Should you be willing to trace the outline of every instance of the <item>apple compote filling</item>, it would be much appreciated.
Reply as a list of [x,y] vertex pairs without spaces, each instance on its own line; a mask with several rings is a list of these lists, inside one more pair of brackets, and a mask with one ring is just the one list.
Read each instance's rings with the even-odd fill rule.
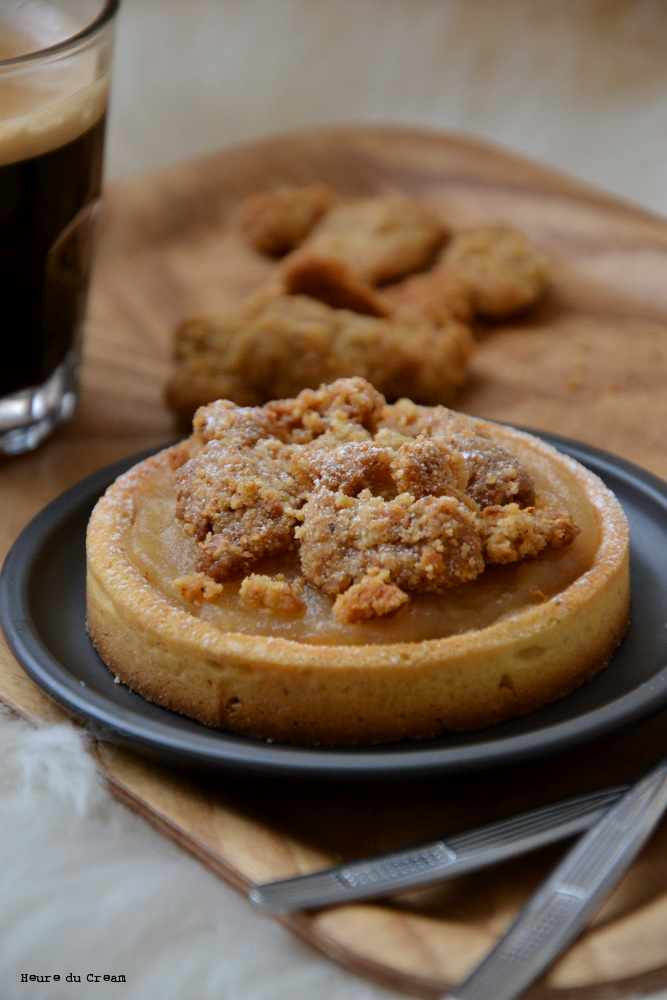
[[483,627],[561,592],[591,565],[600,534],[594,513],[574,475],[543,456],[532,457],[529,442],[514,441],[511,452],[471,419],[442,407],[419,407],[406,401],[391,405],[362,378],[349,378],[262,407],[242,408],[221,400],[197,411],[186,459],[179,467],[158,469],[137,495],[135,517],[128,541],[129,556],[145,576],[169,600],[226,631],[281,636],[311,643],[387,643],[437,638]]

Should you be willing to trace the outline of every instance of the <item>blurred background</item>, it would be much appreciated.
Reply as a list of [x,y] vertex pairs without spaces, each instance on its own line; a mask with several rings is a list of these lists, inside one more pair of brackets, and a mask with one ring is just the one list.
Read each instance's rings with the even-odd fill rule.
[[403,123],[464,132],[510,148],[663,214],[667,211],[667,4],[657,0],[306,0],[121,0],[107,165],[107,179],[150,169],[285,129],[354,122]]

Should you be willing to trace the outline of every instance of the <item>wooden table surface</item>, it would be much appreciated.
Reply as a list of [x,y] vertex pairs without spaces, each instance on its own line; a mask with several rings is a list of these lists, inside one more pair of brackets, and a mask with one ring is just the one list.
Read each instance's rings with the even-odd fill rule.
[[[264,281],[272,267],[242,245],[228,220],[242,196],[271,185],[322,180],[351,195],[404,190],[433,202],[453,226],[505,221],[523,230],[552,260],[552,284],[544,304],[522,322],[481,332],[469,383],[457,405],[466,412],[561,434],[616,453],[667,480],[667,224],[535,165],[458,137],[413,130],[346,128],[304,132],[269,140],[113,185],[107,194],[88,328],[81,403],[74,419],[38,451],[0,465],[0,557],[34,514],[65,488],[112,461],[170,440],[178,432],[161,396],[171,366],[170,341],[173,325],[187,314],[221,310]],[[173,772],[103,743],[96,754],[116,795],[243,892],[257,882],[421,840],[574,791],[634,776],[667,746],[664,712],[631,730],[551,759],[478,775],[394,784],[290,784],[289,790],[264,780],[216,782]],[[370,978],[418,996],[435,997],[466,974],[501,932],[558,854],[552,849],[440,887],[375,904],[349,906],[286,918],[283,923],[335,960]],[[667,985],[667,829],[661,829],[584,936],[530,994],[542,998],[617,998]],[[27,678],[3,643],[0,647],[0,697],[21,714],[36,720],[61,719],[62,711]]]

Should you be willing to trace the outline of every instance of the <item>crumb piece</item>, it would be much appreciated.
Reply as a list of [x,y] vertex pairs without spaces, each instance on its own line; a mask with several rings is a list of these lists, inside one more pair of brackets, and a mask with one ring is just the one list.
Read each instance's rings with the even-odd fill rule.
[[193,431],[196,438],[204,444],[215,439],[225,440],[226,444],[241,447],[254,445],[263,438],[278,436],[280,429],[274,415],[263,407],[241,407],[226,399],[219,399],[197,409],[193,422]]
[[468,468],[465,458],[446,441],[421,435],[402,444],[391,460],[392,475],[400,493],[406,492],[416,497],[451,495],[461,500],[468,481]]
[[252,246],[260,252],[272,256],[280,256],[292,250],[300,244],[319,220],[334,204],[335,198],[333,191],[323,183],[301,187],[286,187],[270,192],[257,194],[245,200],[239,209],[238,222],[243,233]]
[[445,227],[435,212],[415,199],[398,196],[379,196],[336,206],[320,221],[302,247],[324,257],[338,259],[346,263],[357,276],[371,285],[378,285],[397,280],[410,273],[428,267],[447,236]]
[[177,499],[176,516],[188,525],[198,543],[199,552],[197,569],[208,574],[218,581],[227,580],[245,571],[260,558],[288,550],[293,544],[292,532],[296,521],[295,504],[299,502],[299,488],[289,472],[278,442],[269,440],[261,441],[252,448],[240,448],[217,439],[209,442],[176,472]]
[[305,603],[295,590],[292,584],[281,573],[274,577],[258,574],[251,574],[242,581],[240,589],[240,601],[250,608],[265,609],[278,613],[293,615],[302,613],[305,609]]
[[307,580],[332,595],[345,590],[372,570],[386,571],[388,580],[405,590],[439,591],[453,584],[475,578],[484,568],[475,515],[453,497],[426,497],[416,500],[407,493],[389,501],[365,491],[355,499],[320,488],[301,509],[301,525],[294,531],[299,540],[302,571]]
[[401,398],[396,403],[386,406],[379,423],[379,429],[393,433],[407,439],[423,435],[444,438],[453,433],[470,431],[470,424],[463,415],[444,406],[422,406],[407,398]]
[[395,284],[385,287],[383,293],[385,307],[389,306],[390,314],[396,318],[404,321],[421,322],[426,321],[438,326],[443,326],[453,319],[468,324],[472,318],[472,309],[470,293],[466,284],[456,272],[446,266],[440,266],[428,271],[412,275]]
[[305,388],[293,399],[284,399],[272,401],[266,404],[265,409],[275,417],[283,427],[288,440],[295,443],[307,443],[328,432],[339,442],[351,437],[358,439],[358,432],[363,431],[362,438],[366,438],[374,433],[385,404],[384,396],[365,379],[355,376],[338,379],[332,383],[313,388]]
[[288,295],[302,294],[318,300],[334,308],[349,310],[356,313],[374,316],[388,316],[392,310],[383,297],[374,287],[358,276],[345,261],[321,255],[306,249],[302,253],[293,255],[286,263],[282,271],[282,279]]
[[512,229],[503,227],[473,229],[454,236],[443,253],[443,264],[458,274],[468,288],[475,314],[491,318],[500,318],[516,314],[535,304],[545,292],[548,278],[548,265],[544,257],[536,251],[522,234]]
[[468,472],[468,483],[465,491],[482,508],[494,505],[501,505],[515,502],[521,506],[527,506],[535,503],[535,486],[532,478],[518,458],[500,444],[471,432],[459,432],[451,435],[448,439],[452,446],[459,450],[465,460]]
[[505,564],[536,556],[546,548],[556,549],[571,544],[580,530],[569,515],[562,511],[548,508],[537,510],[533,507],[521,508],[515,502],[502,506],[491,506],[482,511],[480,519],[480,528],[486,563]]
[[205,573],[198,572],[174,579],[172,585],[178,592],[183,600],[195,604],[199,604],[209,601],[213,601],[223,593],[223,585],[217,582]]
[[178,414],[191,417],[196,407],[222,397],[242,405],[254,405],[278,398],[293,397],[303,389],[346,376],[357,376],[371,381],[379,391],[392,400],[407,395],[425,403],[450,403],[467,378],[468,360],[475,342],[468,326],[452,321],[445,327],[435,327],[430,323],[403,323],[385,318],[359,315],[348,310],[335,309],[306,296],[283,296],[270,299],[250,318],[231,317],[220,321],[210,320],[207,332],[199,341],[200,347],[181,361],[166,388],[166,401]]
[[213,440],[223,440],[227,446],[238,448],[252,447],[265,438],[288,444],[307,444],[325,437],[329,448],[348,440],[367,440],[374,434],[385,405],[385,399],[372,385],[362,378],[352,377],[339,379],[316,389],[305,389],[294,398],[274,400],[261,407],[241,407],[225,399],[219,399],[198,408],[193,421],[193,435],[198,442],[205,444]]
[[375,495],[382,494],[396,495],[395,484],[392,472],[392,453],[387,449],[378,446],[370,441],[348,443],[333,447],[329,445],[331,439],[326,437],[324,446],[300,449],[292,454],[291,467],[296,479],[310,491],[322,487],[334,492],[341,492],[351,496],[356,496],[365,489],[370,489]]
[[395,452],[404,444],[412,439],[407,436],[402,434],[393,427],[384,426],[380,426],[375,435],[375,442],[378,446],[389,449],[390,451]]
[[385,441],[384,435],[394,435],[397,439],[413,439],[423,436],[440,442],[465,460],[467,475],[465,494],[481,507],[515,501],[523,506],[535,503],[535,486],[532,478],[518,458],[500,444],[477,433],[463,415],[443,406],[431,407],[420,406],[407,399],[401,399],[397,403],[386,407],[379,424],[376,441]]
[[334,615],[340,622],[351,624],[358,623],[379,617],[390,617],[409,601],[409,595],[393,584],[386,582],[383,575],[377,573],[364,575],[361,580],[336,597],[333,608]]

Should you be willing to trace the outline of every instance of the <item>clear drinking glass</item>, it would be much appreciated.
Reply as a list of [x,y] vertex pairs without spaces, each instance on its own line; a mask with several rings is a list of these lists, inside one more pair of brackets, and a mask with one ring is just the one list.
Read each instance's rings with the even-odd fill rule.
[[119,0],[0,0],[0,454],[15,454],[35,448],[57,424],[71,417],[76,405],[82,334],[90,270],[95,216],[101,190],[104,138],[115,20]]

